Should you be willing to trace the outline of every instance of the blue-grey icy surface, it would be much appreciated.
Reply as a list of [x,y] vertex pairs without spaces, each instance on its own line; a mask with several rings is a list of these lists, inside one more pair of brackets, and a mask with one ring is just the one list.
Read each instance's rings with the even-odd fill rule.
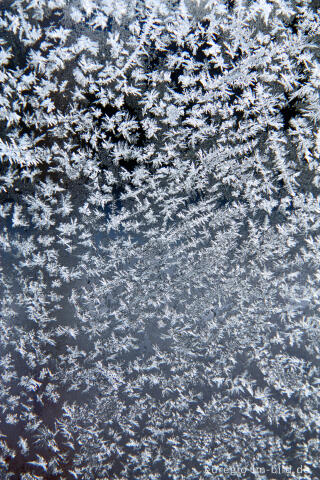
[[299,0],[118,0],[3,0],[0,4],[0,366],[0,480],[315,480],[320,477],[319,411],[320,189],[320,59],[320,19],[317,1]]

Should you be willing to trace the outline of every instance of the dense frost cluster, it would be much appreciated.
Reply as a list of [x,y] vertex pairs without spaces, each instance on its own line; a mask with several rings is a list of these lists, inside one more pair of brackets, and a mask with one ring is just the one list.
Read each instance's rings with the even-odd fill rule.
[[0,5],[0,304],[0,479],[7,480],[271,480],[314,480],[320,477],[319,363],[320,355],[320,18],[316,1],[300,0],[1,0]]

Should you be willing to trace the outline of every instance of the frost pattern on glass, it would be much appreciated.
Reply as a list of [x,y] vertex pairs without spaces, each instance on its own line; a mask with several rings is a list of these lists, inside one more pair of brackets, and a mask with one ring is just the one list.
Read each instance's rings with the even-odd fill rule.
[[320,18],[316,1],[254,0],[118,0],[2,0],[0,7],[0,304],[0,478],[4,480],[229,480],[320,479],[319,451],[320,185],[319,157],[320,153]]

